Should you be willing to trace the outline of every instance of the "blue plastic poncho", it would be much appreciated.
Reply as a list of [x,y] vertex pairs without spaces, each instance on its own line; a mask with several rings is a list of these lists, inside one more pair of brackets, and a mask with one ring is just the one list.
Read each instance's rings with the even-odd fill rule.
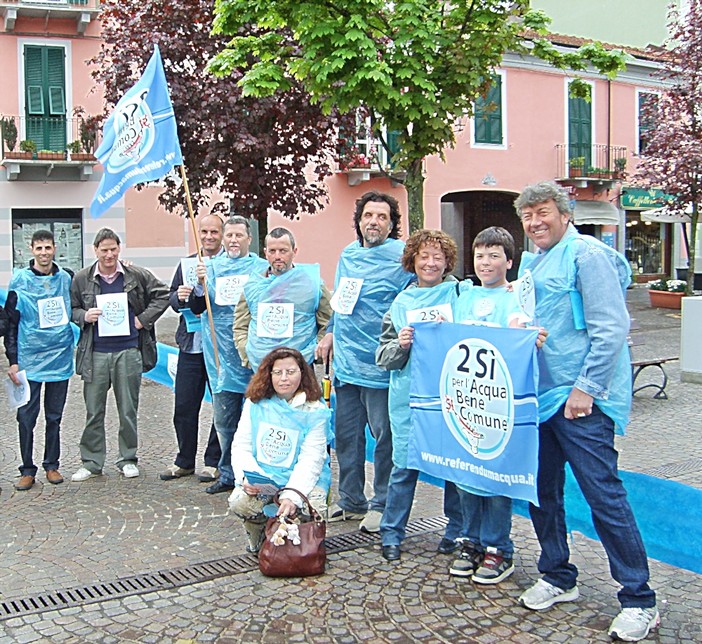
[[70,324],[71,312],[70,290],[71,278],[67,272],[60,269],[55,275],[37,276],[29,267],[15,272],[8,288],[17,293],[17,309],[20,314],[18,334],[18,361],[20,369],[26,370],[28,380],[43,382],[55,382],[69,379],[74,373],[73,351],[74,341],[74,334]]
[[307,362],[312,361],[317,341],[317,331],[316,314],[320,298],[321,283],[320,268],[318,264],[299,264],[281,275],[257,276],[248,281],[244,288],[244,293],[251,314],[251,318],[245,350],[252,369],[256,370],[265,356],[275,348],[285,346],[299,350]]
[[[283,487],[287,484],[297,463],[300,451],[306,437],[311,429],[323,423],[326,429],[327,439],[331,434],[331,410],[325,407],[313,410],[294,409],[284,400],[276,396],[250,405],[253,456],[263,472],[279,486]],[[328,453],[316,486],[328,491],[331,484],[331,470]]]
[[[208,311],[203,312],[201,325],[203,352],[211,390],[215,394],[224,391],[244,393],[253,373],[251,370],[242,366],[239,354],[234,345],[233,328],[234,314],[238,298],[235,293],[230,293],[232,304],[217,304],[217,281],[237,276],[250,280],[254,275],[266,270],[267,262],[251,252],[247,257],[232,259],[225,254],[214,257],[207,264],[207,283],[211,306],[220,363],[219,373],[216,367]],[[222,289],[222,281],[220,281],[220,292]]]
[[[520,277],[526,269],[530,269],[534,280],[536,295],[535,324],[546,328],[549,334],[547,342],[538,353],[539,365],[539,417],[541,423],[553,416],[565,402],[588,360],[591,349],[591,340],[588,330],[582,295],[578,288],[578,263],[587,257],[590,281],[598,285],[602,292],[590,294],[591,299],[597,298],[601,309],[610,308],[609,315],[611,322],[599,331],[600,335],[620,336],[628,331],[628,315],[622,305],[608,302],[605,289],[620,287],[623,294],[630,281],[630,270],[624,256],[592,237],[580,234],[571,226],[558,244],[543,253],[523,252],[519,270]],[[627,342],[619,342],[617,355],[600,356],[593,366],[610,373],[607,381],[592,383],[602,389],[602,394],[594,396],[596,405],[614,421],[617,432],[621,434],[628,423],[631,400],[631,374]],[[625,329],[617,327],[626,325]]]
[[346,247],[340,256],[335,279],[335,290],[339,288],[340,281],[345,278],[363,279],[359,295],[351,314],[334,313],[333,321],[334,341],[334,353],[333,364],[335,377],[341,382],[372,388],[388,388],[389,372],[376,365],[375,356],[383,318],[395,297],[414,279],[414,275],[405,271],[400,261],[405,245],[401,240],[389,239],[379,246],[366,248],[356,241]]
[[482,322],[507,327],[510,321],[521,314],[521,308],[516,294],[505,287],[487,288],[474,285],[471,289],[462,290],[454,306],[454,322]]
[[[411,373],[411,352],[404,368],[390,371],[389,400],[389,411],[391,423],[393,450],[393,463],[400,468],[406,468],[409,438],[412,426],[409,402],[409,392]],[[390,312],[392,322],[396,332],[408,325],[408,317],[411,317],[411,312],[447,303],[452,308],[456,300],[458,283],[454,278],[429,288],[411,287],[400,293],[391,305]],[[435,317],[428,321],[436,321]]]

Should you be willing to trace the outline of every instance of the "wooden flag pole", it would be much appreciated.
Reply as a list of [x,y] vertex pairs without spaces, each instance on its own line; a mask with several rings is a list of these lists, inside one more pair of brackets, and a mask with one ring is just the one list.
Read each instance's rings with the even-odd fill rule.
[[[202,250],[198,233],[187,179],[184,165],[180,165],[180,171],[184,186],[188,211],[188,216],[191,223],[196,245],[197,254],[200,261],[203,261]],[[220,365],[217,341],[207,283],[205,277],[204,289],[204,293],[210,328],[213,346],[214,358],[217,371],[219,375]]]

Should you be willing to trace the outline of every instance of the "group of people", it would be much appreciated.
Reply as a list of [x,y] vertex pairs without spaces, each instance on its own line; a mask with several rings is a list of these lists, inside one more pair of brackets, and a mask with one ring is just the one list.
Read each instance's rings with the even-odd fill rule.
[[[251,234],[246,218],[205,216],[198,223],[203,255],[192,274],[177,268],[170,291],[147,271],[119,262],[119,237],[105,228],[95,238],[96,263],[73,278],[53,263],[53,238],[38,232],[32,240],[33,263],[13,277],[8,296],[6,345],[11,377],[24,368],[31,387],[30,403],[18,411],[22,462],[17,489],[30,489],[37,472],[32,460],[32,434],[38,413],[40,385],[45,384],[46,445],[44,465],[49,483],[60,483],[58,431],[72,365],[72,342],[67,312],[81,330],[75,365],[83,379],[87,416],[81,444],[82,467],[71,478],[77,482],[101,474],[105,462],[104,407],[108,388],[114,388],[120,423],[118,465],[125,477],[138,476],[136,456],[136,414],[141,373],[154,366],[153,324],[169,305],[182,314],[176,338],[180,350],[176,375],[174,423],[179,453],[160,478],[169,481],[195,474],[199,410],[206,387],[212,392],[214,420],[198,479],[210,482],[208,493],[230,492],[229,508],[244,521],[250,552],[259,550],[273,489],[285,488],[273,513],[289,516],[302,511],[302,494],[331,521],[359,521],[361,531],[380,532],[383,558],[398,561],[418,476],[406,460],[412,428],[409,398],[413,338],[419,311],[432,311],[431,319],[521,327],[526,320],[506,277],[514,258],[515,242],[506,230],[492,226],[473,240],[473,263],[480,286],[453,278],[458,250],[454,241],[442,231],[421,230],[400,242],[400,209],[392,196],[370,191],[357,200],[353,219],[357,238],[341,252],[332,295],[322,282],[317,265],[295,264],[296,242],[290,230],[275,227],[264,239],[265,260],[250,252]],[[569,196],[552,181],[528,186],[514,203],[525,233],[537,252],[522,254],[520,274],[529,269],[535,286],[539,384],[539,431],[538,504],[529,508],[542,551],[539,562],[540,579],[518,598],[523,606],[536,611],[578,598],[577,569],[570,561],[564,510],[565,462],[569,463],[588,504],[617,582],[622,610],[610,625],[610,636],[627,641],[641,640],[660,622],[644,547],[618,473],[614,434],[627,426],[631,389],[626,345],[628,268],[619,255],[592,237],[580,235],[571,223]],[[445,482],[444,511],[449,520],[437,551],[457,554],[449,573],[484,584],[497,584],[514,572],[510,499]],[[102,335],[98,321],[113,312],[101,309],[99,295],[127,293],[129,335]],[[316,359],[332,364],[336,397],[334,427],[311,364]],[[372,497],[365,497],[366,425],[375,439]],[[330,444],[334,448],[339,468],[337,501],[330,505]]]

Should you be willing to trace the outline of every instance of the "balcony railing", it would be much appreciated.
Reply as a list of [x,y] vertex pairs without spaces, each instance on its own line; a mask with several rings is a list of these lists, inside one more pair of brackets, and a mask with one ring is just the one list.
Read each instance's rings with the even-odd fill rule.
[[583,146],[560,144],[556,146],[556,177],[560,179],[569,179],[611,180],[623,178],[627,163],[628,151],[625,146],[612,146],[601,144],[593,144],[589,146]]
[[101,142],[102,129],[97,125],[95,117],[80,118],[5,116],[0,115],[0,142],[1,158],[30,159],[40,158],[39,153],[55,153],[54,160],[69,159],[85,161],[91,160],[92,155]]
[[11,7],[21,9],[68,9],[83,10],[88,9],[97,10],[100,6],[100,0],[0,0],[0,6]]
[[95,18],[100,9],[100,0],[0,0],[0,17],[4,18],[4,24],[0,23],[6,32],[13,32],[18,18],[40,18],[46,20],[53,19],[75,19],[77,34],[84,34],[88,26]]

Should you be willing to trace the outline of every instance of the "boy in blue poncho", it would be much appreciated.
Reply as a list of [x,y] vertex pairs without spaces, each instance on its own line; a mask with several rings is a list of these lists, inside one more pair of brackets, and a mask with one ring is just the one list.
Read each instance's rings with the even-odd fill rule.
[[[484,584],[496,584],[513,574],[513,544],[510,538],[512,507],[512,499],[502,496],[491,496],[481,490],[459,488],[458,493],[469,536],[461,539],[462,547],[460,555],[450,567],[450,575],[472,578],[474,582]],[[454,322],[486,324],[494,326],[513,327],[521,326],[523,315],[517,295],[509,287],[506,275],[512,265],[515,247],[513,236],[505,229],[493,226],[482,231],[475,237],[472,248],[475,273],[481,281],[481,286],[462,291],[454,307]]]

